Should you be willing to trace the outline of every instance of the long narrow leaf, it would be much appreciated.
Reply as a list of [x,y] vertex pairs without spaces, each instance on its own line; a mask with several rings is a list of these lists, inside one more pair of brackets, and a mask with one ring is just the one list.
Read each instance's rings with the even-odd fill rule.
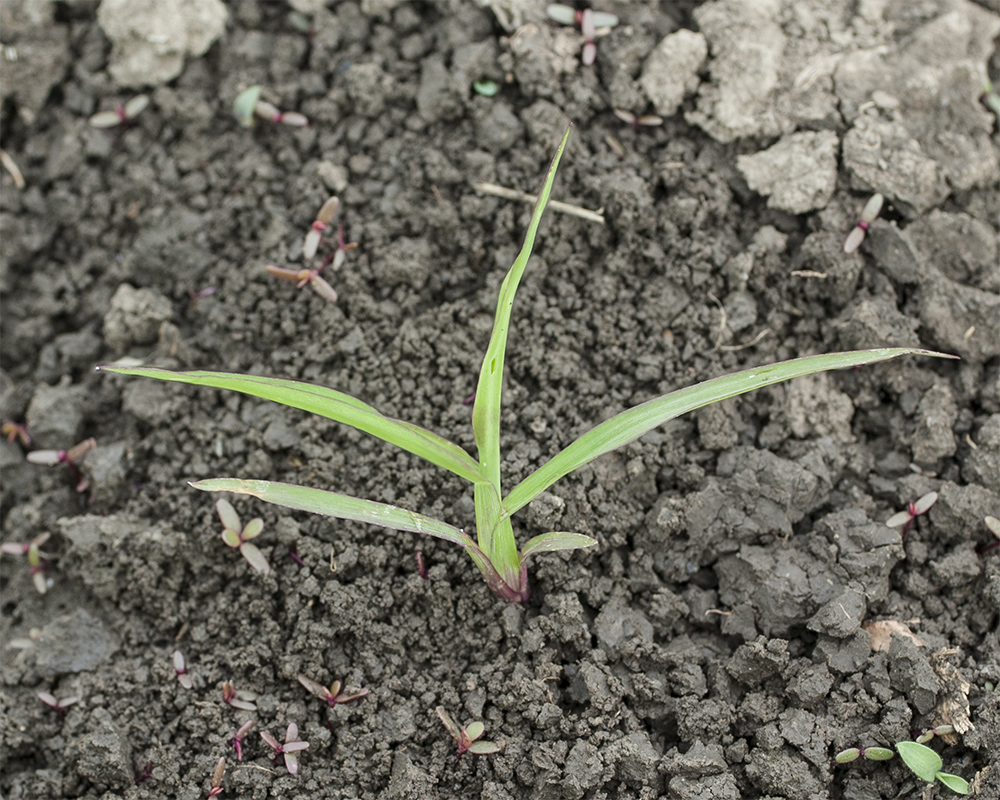
[[550,532],[533,537],[527,542],[522,550],[521,555],[522,560],[536,553],[579,549],[589,547],[597,544],[596,540],[582,534],[570,532]]
[[270,481],[223,478],[197,481],[190,484],[201,491],[218,492],[224,491],[253,496],[270,503],[285,507],[333,517],[367,523],[387,528],[424,534],[450,541],[467,549],[478,549],[472,539],[461,530],[441,521],[398,507],[318,489]]
[[102,371],[229,390],[269,400],[306,411],[351,426],[401,448],[474,483],[486,478],[471,456],[458,446],[440,436],[413,424],[384,416],[372,407],[346,394],[324,387],[302,382],[257,376],[203,371],[180,372],[151,368],[99,367]]
[[537,230],[551,190],[559,162],[571,131],[567,129],[549,168],[543,188],[539,194],[521,251],[506,276],[501,288],[490,342],[481,369],[473,415],[474,432],[479,455],[479,466],[499,494],[501,490],[500,475],[500,453],[499,430],[504,357],[514,296],[530,256]]
[[504,508],[511,514],[521,508],[558,480],[600,456],[633,441],[664,422],[695,409],[783,381],[823,371],[846,368],[890,359],[907,354],[954,358],[948,355],[925,350],[908,348],[885,348],[805,357],[754,368],[713,379],[654,399],[621,413],[590,430],[517,485],[503,501]]

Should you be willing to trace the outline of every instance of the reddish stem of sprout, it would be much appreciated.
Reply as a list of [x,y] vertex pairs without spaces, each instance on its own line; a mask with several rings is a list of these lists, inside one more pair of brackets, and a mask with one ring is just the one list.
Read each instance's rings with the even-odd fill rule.
[[418,551],[416,552],[417,571],[420,578],[424,580],[429,580],[429,573],[424,560],[422,552]]

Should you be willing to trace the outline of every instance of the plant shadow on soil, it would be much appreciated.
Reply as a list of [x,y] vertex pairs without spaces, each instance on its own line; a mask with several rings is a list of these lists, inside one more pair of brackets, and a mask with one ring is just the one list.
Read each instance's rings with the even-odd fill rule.
[[[645,104],[638,78],[646,55],[681,22],[712,35],[711,2],[678,21],[644,3],[617,4],[625,24],[601,40],[594,69],[557,50],[547,21],[509,40],[496,15],[472,4],[340,3],[317,13],[311,37],[288,26],[284,3],[232,3],[228,35],[152,95],[152,106],[128,128],[111,134],[87,127],[86,115],[122,96],[106,71],[111,52],[88,3],[59,5],[51,25],[8,28],[25,54],[42,41],[71,54],[30,78],[47,86],[5,99],[3,145],[26,173],[23,192],[3,176],[2,418],[28,422],[38,447],[65,447],[93,435],[88,492],[78,495],[64,471],[27,464],[19,445],[1,442],[4,541],[53,532],[51,589],[39,597],[22,560],[3,559],[3,641],[42,629],[33,646],[3,650],[0,790],[5,798],[203,798],[217,758],[227,756],[226,797],[491,798],[918,798],[922,790],[898,762],[834,766],[840,748],[891,744],[952,715],[973,725],[942,753],[949,771],[983,775],[983,797],[1000,787],[1000,697],[984,688],[1000,679],[1000,567],[980,518],[1000,510],[1000,406],[997,239],[1000,210],[995,184],[970,185],[925,207],[904,189],[856,255],[839,252],[865,196],[858,174],[836,164],[828,199],[811,213],[789,213],[752,191],[737,161],[793,129],[722,135],[693,95],[661,128],[635,132],[612,117],[611,106]],[[836,349],[923,344],[963,355],[959,364],[910,359],[772,388],[680,419],[565,479],[514,518],[520,541],[550,529],[577,530],[600,540],[592,551],[531,559],[532,601],[515,607],[494,599],[465,555],[446,543],[237,502],[242,517],[264,516],[260,545],[275,571],[260,577],[223,542],[211,499],[186,487],[187,480],[225,475],[300,482],[404,506],[472,529],[473,501],[458,480],[350,429],[247,397],[93,374],[93,365],[127,355],[172,368],[228,369],[312,381],[339,389],[473,449],[470,405],[500,283],[520,244],[531,207],[474,193],[471,180],[535,191],[567,122],[576,124],[552,197],[604,209],[606,226],[547,211],[513,316],[503,420],[507,488],[598,421],[655,395],[742,367]],[[303,232],[331,191],[358,249],[330,279],[342,299],[335,305],[267,276],[264,264],[299,265]],[[238,127],[228,109],[238,89],[255,81],[314,120],[310,128]],[[947,13],[975,22],[982,6],[939,0],[919,19],[849,27],[862,49],[883,31],[890,58]],[[440,704],[461,723],[481,718],[501,754],[460,758],[433,711]],[[256,734],[295,722],[309,745],[297,776],[284,775]],[[329,711],[295,681],[298,673],[372,694]],[[941,497],[905,538],[881,524],[894,511],[932,489]],[[256,713],[237,712],[220,701],[223,680],[258,694]],[[897,635],[882,647],[865,626],[877,619],[907,623],[921,642]],[[38,691],[81,698],[62,719],[35,698]],[[805,129],[857,130],[856,106]],[[248,715],[256,720],[240,763],[228,741]],[[181,649],[195,687],[179,687],[170,655]],[[493,99],[468,90],[481,77],[502,82]],[[996,132],[976,139],[994,165],[1000,148]],[[811,47],[811,33],[782,18],[786,35]],[[826,3],[845,30],[850,3]],[[733,28],[750,43],[760,32],[744,20]],[[416,550],[430,567],[427,581],[416,574]],[[620,161],[605,136],[619,137],[626,154]]]

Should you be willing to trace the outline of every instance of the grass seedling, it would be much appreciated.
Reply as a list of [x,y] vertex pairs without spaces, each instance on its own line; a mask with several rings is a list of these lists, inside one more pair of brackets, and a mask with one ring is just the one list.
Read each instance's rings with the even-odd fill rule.
[[270,573],[270,567],[266,559],[257,546],[250,541],[261,533],[264,521],[260,518],[253,518],[245,527],[241,525],[240,518],[232,505],[224,499],[219,499],[216,504],[217,511],[224,527],[222,538],[227,545],[233,548],[237,548],[253,569],[265,575]]
[[937,780],[957,794],[965,795],[969,794],[969,786],[966,780],[958,776],[940,771],[943,765],[942,759],[935,751],[923,744],[907,741],[897,743],[896,748],[901,758],[908,768],[919,778],[927,783],[932,784]]
[[45,574],[49,566],[48,556],[40,548],[52,535],[48,533],[42,533],[27,543],[15,542],[7,542],[0,545],[0,552],[16,556],[27,556],[29,569],[34,587],[39,594],[45,594],[48,586]]
[[268,273],[280,279],[297,283],[297,288],[303,288],[306,284],[310,285],[319,296],[330,303],[336,303],[338,298],[337,292],[333,288],[320,274],[328,263],[328,259],[319,268],[294,270],[267,264],[266,269]]
[[476,720],[461,728],[444,709],[440,706],[435,709],[437,715],[457,744],[459,758],[467,752],[481,755],[497,753],[501,750],[501,746],[495,742],[479,740],[484,731],[484,723]]
[[49,692],[39,692],[37,696],[41,702],[55,710],[61,722],[65,720],[65,712],[68,707],[79,702],[79,698],[75,697],[71,697],[59,700]]
[[879,747],[862,748],[858,747],[853,747],[844,750],[836,755],[835,760],[838,763],[844,764],[852,762],[860,758],[864,758],[868,760],[877,761],[890,760],[894,755],[893,751],[887,748]]
[[23,447],[29,447],[31,443],[31,439],[26,425],[10,422],[4,422],[0,428],[0,435],[4,436],[8,443],[12,443],[16,440],[20,441]]
[[284,743],[279,743],[275,737],[268,732],[261,732],[261,736],[264,740],[275,752],[275,761],[279,755],[283,755],[287,771],[293,775],[297,774],[299,766],[297,753],[308,748],[310,743],[298,740],[298,726],[294,723],[290,723],[287,728]]
[[596,37],[606,35],[614,27],[618,25],[619,19],[613,14],[601,12],[596,12],[591,9],[578,10],[562,4],[550,4],[547,8],[547,13],[550,18],[564,25],[574,25],[580,29],[584,39],[584,44],[581,55],[581,63],[588,67],[596,61]]
[[315,256],[323,234],[327,229],[335,216],[339,208],[339,199],[335,196],[331,196],[323,204],[317,213],[316,218],[311,224],[310,229],[306,234],[303,246],[303,257],[308,260]]
[[901,538],[905,539],[910,528],[915,519],[928,511],[938,499],[938,493],[933,491],[912,502],[908,503],[907,508],[891,516],[885,523],[887,527],[896,528],[902,525]]
[[87,453],[96,447],[96,439],[90,438],[75,445],[68,450],[36,450],[26,454],[26,460],[31,463],[52,466],[64,464],[68,467],[76,483],[76,492],[81,493],[90,487],[89,481],[83,474],[80,468],[79,463]]
[[846,238],[843,249],[846,254],[854,253],[864,240],[870,224],[878,217],[885,199],[881,193],[875,193],[869,199],[863,208],[859,221]]
[[341,691],[342,685],[339,680],[335,680],[328,688],[300,673],[297,677],[299,682],[305,689],[318,698],[325,701],[330,709],[339,704],[347,703],[361,699],[370,693],[370,689],[364,688],[353,694],[345,694]]
[[243,753],[242,748],[245,738],[254,725],[254,720],[248,720],[242,724],[235,734],[234,738],[230,740],[230,744],[234,747],[237,755],[237,760],[241,762]]
[[186,666],[184,657],[180,650],[176,650],[172,655],[172,662],[180,685],[186,689],[193,689],[193,680],[186,670]]
[[662,126],[665,120],[661,117],[656,115],[646,115],[638,116],[627,110],[615,108],[613,112],[617,118],[633,126],[634,130],[638,133],[642,127],[651,127]]
[[356,398],[318,385],[259,376],[200,371],[176,372],[153,368],[122,366],[101,367],[104,371],[230,390],[268,399],[352,426],[420,457],[461,477],[472,485],[476,520],[476,539],[448,523],[403,508],[305,486],[261,480],[226,478],[202,480],[191,484],[199,490],[251,495],[281,506],[440,538],[464,548],[496,596],[519,603],[528,600],[527,559],[542,553],[593,547],[597,540],[577,532],[555,531],[534,536],[518,549],[511,517],[560,479],[606,453],[616,450],[681,414],[767,386],[814,373],[863,365],[911,354],[947,356],[913,348],[891,348],[811,356],[748,369],[662,395],[612,417],[587,432],[504,494],[501,479],[500,420],[505,353],[515,294],[529,260],[536,235],[568,136],[567,131],[551,164],[537,201],[521,250],[501,286],[491,338],[481,367],[471,421],[479,458],[473,458],[462,447],[416,425],[385,416]]
[[96,113],[90,117],[89,123],[92,127],[99,128],[126,127],[144,110],[149,106],[150,99],[147,95],[141,94],[134,97],[122,105],[118,105],[115,110]]
[[211,787],[207,798],[219,797],[224,790],[222,784],[225,773],[226,761],[224,757],[220,758],[212,772],[211,781]]
[[224,702],[235,708],[246,711],[256,711],[257,707],[253,702],[258,697],[255,693],[242,690],[236,690],[231,681],[225,681],[222,687],[222,697]]
[[234,102],[234,113],[241,124],[245,127],[252,127],[257,118],[263,119],[270,122],[295,127],[305,127],[310,123],[305,116],[297,112],[283,112],[271,103],[260,99],[261,89],[259,85],[249,87],[241,92]]

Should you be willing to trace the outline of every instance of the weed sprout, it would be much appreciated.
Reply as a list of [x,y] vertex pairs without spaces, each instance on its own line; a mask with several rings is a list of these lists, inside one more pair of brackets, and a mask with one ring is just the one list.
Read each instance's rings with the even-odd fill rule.
[[298,740],[298,726],[294,723],[290,723],[287,728],[284,743],[279,743],[275,737],[267,731],[261,732],[261,736],[268,745],[274,750],[276,760],[278,755],[283,755],[287,771],[293,775],[297,774],[299,766],[297,753],[308,748],[310,743]]
[[222,697],[224,702],[235,708],[246,711],[256,711],[257,709],[253,702],[257,698],[257,694],[243,690],[236,690],[232,681],[225,681],[222,687]]
[[435,709],[437,715],[457,744],[459,758],[467,752],[480,755],[497,753],[501,750],[501,746],[495,742],[479,740],[484,731],[484,723],[476,720],[461,728],[446,711],[442,706]]
[[36,450],[26,454],[26,460],[31,463],[50,466],[55,466],[59,464],[66,464],[76,482],[76,492],[81,493],[90,487],[89,481],[83,474],[78,464],[87,453],[96,447],[96,439],[89,438],[75,445],[68,450]]
[[243,752],[242,747],[246,736],[254,725],[254,720],[246,720],[236,732],[234,738],[229,741],[234,748],[237,754],[237,760],[242,761]]
[[46,705],[54,709],[61,721],[65,721],[65,710],[70,706],[79,702],[79,698],[75,697],[71,697],[59,700],[49,692],[38,692],[38,699]]
[[835,762],[843,764],[852,762],[862,757],[868,760],[877,761],[890,760],[894,755],[893,751],[887,748],[879,747],[862,748],[858,747],[854,747],[843,750],[835,756]]
[[297,283],[297,288],[303,288],[306,284],[310,285],[319,296],[330,303],[336,303],[338,298],[337,293],[329,283],[320,276],[320,272],[328,265],[325,260],[321,267],[314,269],[305,269],[295,270],[278,267],[274,265],[267,265],[266,269],[269,274],[280,279]]
[[29,447],[31,443],[31,439],[26,425],[12,422],[4,422],[0,428],[0,435],[6,438],[8,443],[12,443],[16,440],[20,441],[23,447]]
[[211,787],[207,798],[218,797],[223,791],[222,783],[224,778],[225,773],[226,761],[224,757],[220,757],[212,773],[211,780]]
[[345,694],[341,692],[342,683],[337,679],[328,688],[300,673],[297,677],[300,684],[313,695],[327,703],[328,707],[332,709],[336,705],[355,701],[368,695],[370,691],[367,687],[352,694]]
[[98,112],[90,117],[89,123],[92,127],[99,128],[125,127],[133,121],[141,112],[147,108],[151,99],[143,93],[132,98],[122,105],[118,105],[115,110]]
[[1000,120],[1000,95],[991,81],[986,80],[980,99]]
[[222,538],[227,545],[233,548],[237,548],[253,569],[263,574],[267,574],[271,571],[269,564],[257,546],[250,541],[261,533],[264,521],[260,518],[253,518],[245,527],[241,526],[240,518],[232,505],[226,499],[219,499],[216,504],[217,511],[224,527]]
[[260,99],[262,88],[258,85],[249,87],[241,92],[234,102],[234,112],[239,122],[245,127],[252,127],[257,117],[270,122],[295,127],[305,127],[310,123],[305,116],[297,112],[283,112],[271,103]]
[[859,221],[846,238],[843,249],[845,253],[849,254],[855,252],[864,240],[870,224],[878,217],[885,199],[881,193],[875,193],[869,199],[863,208]]
[[45,574],[49,565],[48,556],[40,548],[50,537],[51,533],[42,533],[27,543],[15,542],[7,542],[0,545],[0,552],[16,556],[27,556],[28,564],[34,587],[39,594],[45,594],[48,586]]
[[901,533],[901,538],[905,538],[914,520],[928,511],[938,499],[938,493],[933,491],[918,499],[917,501],[908,503],[907,508],[891,516],[885,523],[887,527],[896,528],[902,525],[903,529]]
[[472,85],[474,91],[478,94],[485,97],[493,97],[499,92],[499,86],[495,81],[489,80],[482,80],[480,81],[474,81]]
[[580,29],[584,40],[584,44],[581,55],[581,63],[588,67],[595,62],[597,53],[595,39],[610,32],[610,29],[618,25],[619,19],[613,14],[601,12],[596,12],[591,9],[578,10],[562,4],[550,4],[547,8],[547,13],[550,18],[564,25],[573,25]]
[[172,660],[173,666],[177,675],[179,684],[186,689],[193,689],[193,680],[186,670],[186,666],[184,657],[180,650],[175,650],[172,656]]
[[633,126],[637,133],[643,127],[651,127],[662,126],[665,120],[661,117],[656,115],[644,115],[638,116],[627,110],[616,108],[612,111],[617,118]]
[[335,196],[331,196],[323,204],[319,210],[306,235],[303,246],[303,257],[308,260],[315,256],[323,234],[329,226],[339,208],[339,199]]
[[960,777],[949,773],[942,772],[943,763],[941,758],[935,751],[923,744],[916,742],[903,741],[896,744],[896,749],[906,766],[919,778],[932,785],[937,779],[954,793],[965,795],[969,794],[969,787],[967,781]]

